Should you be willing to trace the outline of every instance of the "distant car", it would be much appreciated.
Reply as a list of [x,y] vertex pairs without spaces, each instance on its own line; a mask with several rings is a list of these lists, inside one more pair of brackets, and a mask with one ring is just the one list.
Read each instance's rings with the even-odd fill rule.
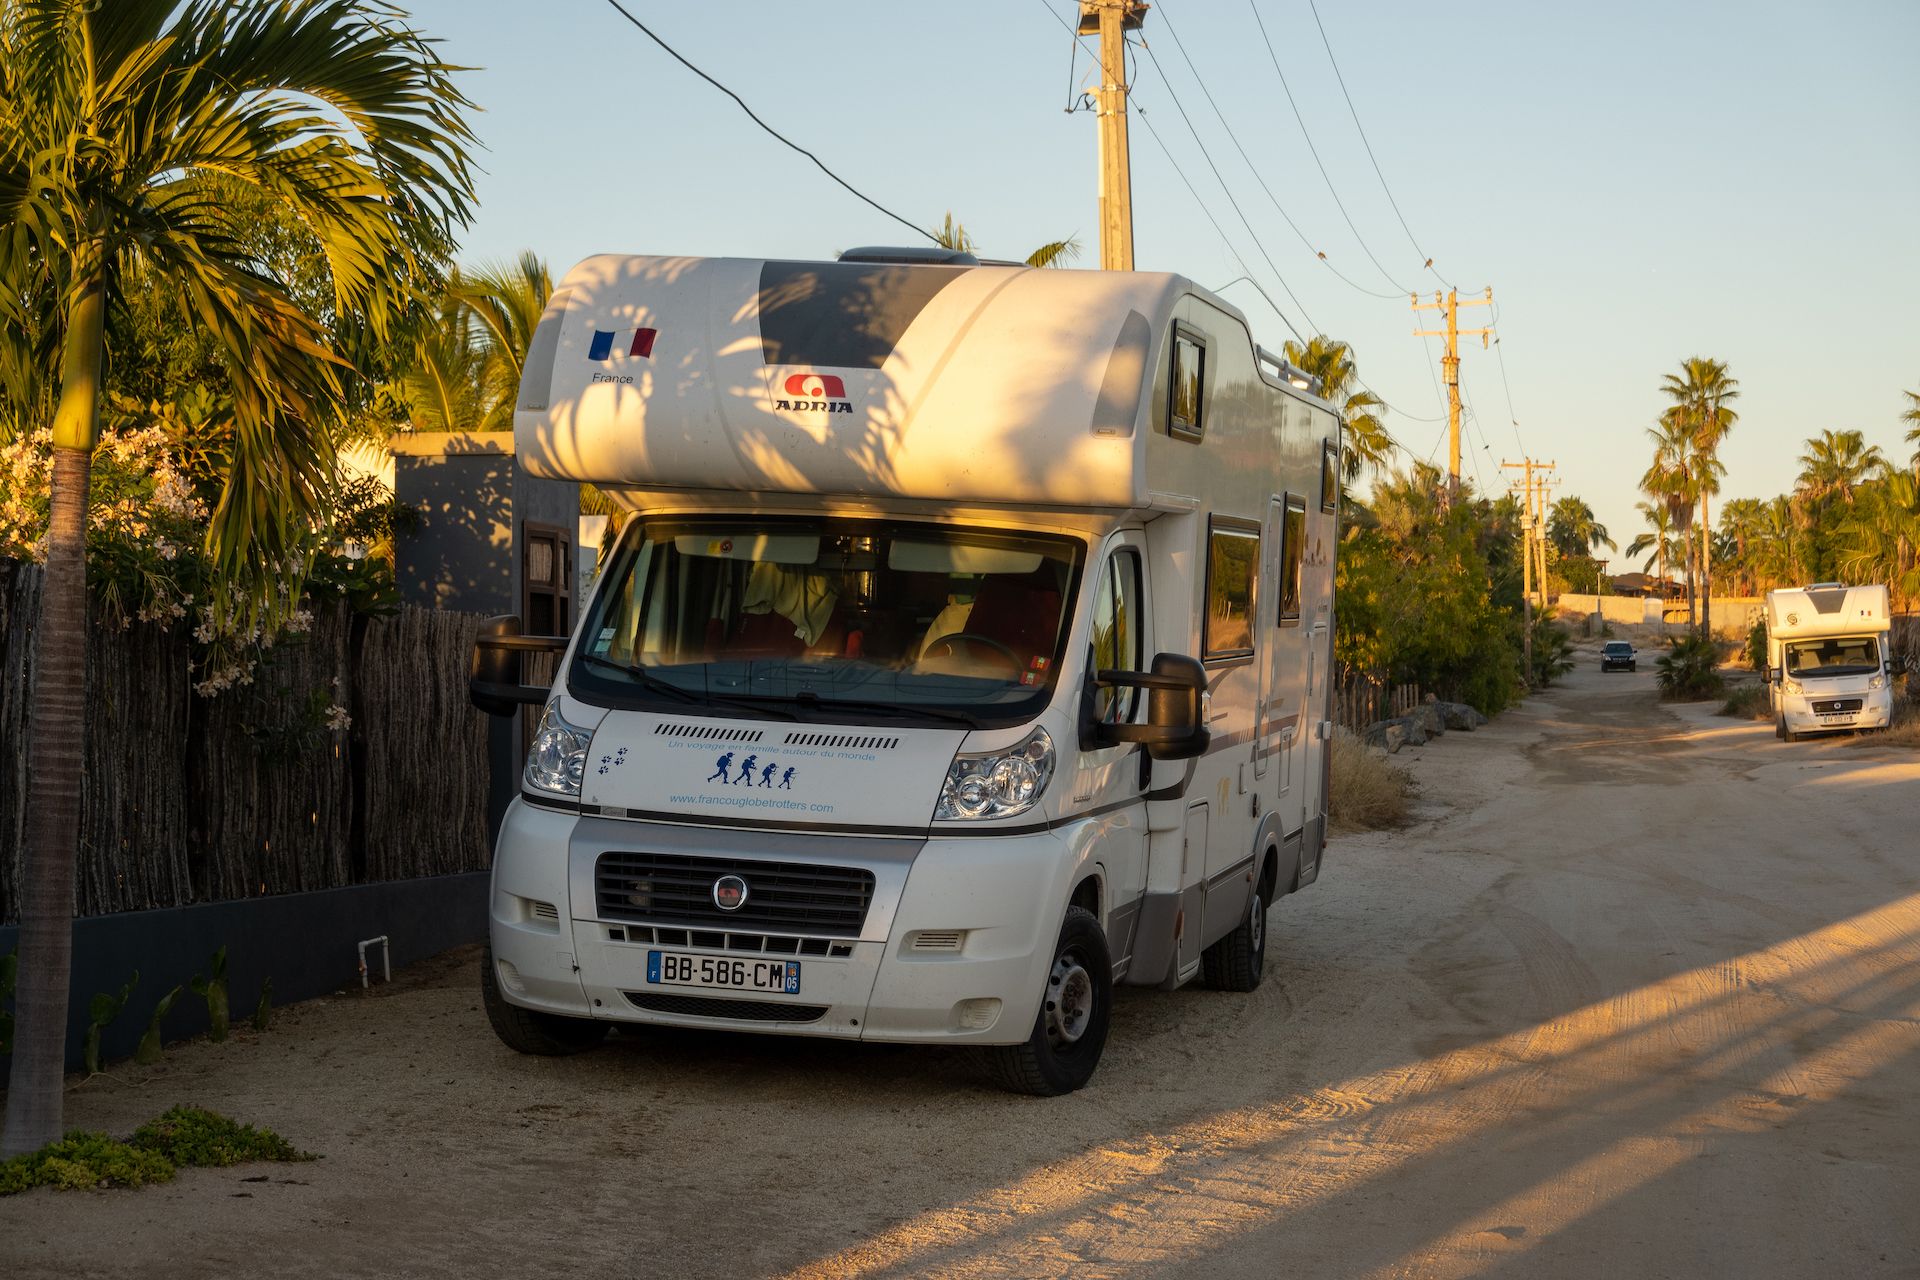
[[1632,672],[1636,670],[1636,654],[1632,645],[1624,641],[1612,641],[1605,644],[1602,653],[1601,668],[1603,672],[1621,669]]

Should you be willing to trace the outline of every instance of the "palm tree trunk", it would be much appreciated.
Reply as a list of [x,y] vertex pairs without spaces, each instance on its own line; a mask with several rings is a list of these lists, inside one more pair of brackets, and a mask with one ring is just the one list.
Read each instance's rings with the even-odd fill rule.
[[87,624],[86,521],[92,450],[97,433],[103,348],[104,284],[97,267],[92,285],[73,304],[63,356],[62,393],[54,418],[54,457],[48,549],[34,650],[25,844],[20,893],[19,972],[16,999],[16,1032],[1,1157],[33,1151],[60,1138],[63,1125],[63,1082],[74,906],[74,873],[80,813]]
[[1709,496],[1703,492],[1700,499],[1702,535],[1701,540],[1701,563],[1700,568],[1702,603],[1701,629],[1704,634],[1711,634],[1712,581],[1711,576],[1711,528]]

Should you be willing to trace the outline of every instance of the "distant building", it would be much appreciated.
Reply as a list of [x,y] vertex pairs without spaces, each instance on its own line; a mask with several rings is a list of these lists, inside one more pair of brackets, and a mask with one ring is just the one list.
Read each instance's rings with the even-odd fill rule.
[[1685,594],[1685,588],[1683,584],[1640,572],[1634,572],[1608,577],[1611,594],[1623,596],[1667,599],[1682,598]]
[[385,450],[363,448],[342,459],[350,470],[378,477],[418,515],[415,529],[395,534],[395,578],[403,600],[426,607],[492,614],[519,614],[526,634],[564,634],[571,629],[581,580],[575,568],[582,536],[578,483],[531,477],[517,466],[512,432],[412,432],[392,435]]

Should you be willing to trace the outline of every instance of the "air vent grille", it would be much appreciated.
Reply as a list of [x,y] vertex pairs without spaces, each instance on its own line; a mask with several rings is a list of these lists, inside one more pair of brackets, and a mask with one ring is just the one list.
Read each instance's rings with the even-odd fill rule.
[[749,743],[760,741],[763,735],[763,730],[712,724],[663,723],[656,726],[655,732],[656,736],[668,736],[707,741]]
[[884,736],[788,732],[783,745],[790,746],[868,750],[892,750],[898,746],[901,738]]
[[913,950],[923,952],[959,952],[962,948],[965,932],[960,930],[922,930],[915,934],[911,945]]
[[530,900],[529,905],[530,914],[537,919],[558,922],[559,914],[557,907],[552,903]]

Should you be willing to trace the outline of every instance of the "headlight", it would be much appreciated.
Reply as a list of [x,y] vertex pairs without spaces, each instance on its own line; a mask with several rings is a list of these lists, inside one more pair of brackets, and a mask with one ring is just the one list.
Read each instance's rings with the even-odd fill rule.
[[539,722],[534,739],[528,752],[524,773],[525,786],[534,791],[578,799],[591,732],[574,726],[562,719],[556,701],[547,706]]
[[1870,690],[1878,690],[1886,687],[1886,677],[1883,675],[1876,675],[1870,678],[1868,686]]
[[1803,694],[1803,688],[1800,683],[1790,678],[1781,680],[1781,688],[1784,693],[1795,695]]
[[954,761],[945,780],[935,814],[936,820],[967,820],[1012,817],[1030,810],[1043,794],[1054,768],[1053,742],[1044,729],[1037,728],[1010,750],[988,754],[959,756]]

